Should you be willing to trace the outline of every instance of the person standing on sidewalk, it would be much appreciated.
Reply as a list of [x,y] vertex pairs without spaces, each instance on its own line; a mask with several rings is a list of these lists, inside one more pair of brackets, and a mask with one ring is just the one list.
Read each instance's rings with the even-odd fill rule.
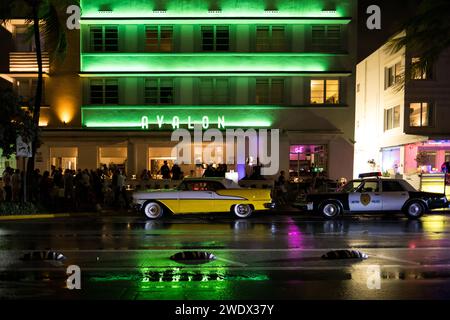
[[17,202],[20,201],[21,197],[21,189],[22,179],[21,174],[19,169],[16,169],[14,173],[11,178],[12,196],[12,200]]
[[11,172],[12,168],[8,167],[4,170],[3,175],[3,182],[4,186],[5,200],[6,202],[10,202],[12,199],[12,195],[11,176]]

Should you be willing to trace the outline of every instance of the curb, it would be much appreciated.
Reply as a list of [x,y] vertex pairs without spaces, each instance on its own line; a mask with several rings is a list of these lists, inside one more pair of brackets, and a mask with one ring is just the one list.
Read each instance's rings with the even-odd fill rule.
[[97,213],[94,214],[90,213],[64,213],[62,214],[43,214],[21,215],[12,215],[0,216],[0,221],[19,220],[40,219],[47,219],[60,218],[75,217],[92,216],[96,216],[99,214]]

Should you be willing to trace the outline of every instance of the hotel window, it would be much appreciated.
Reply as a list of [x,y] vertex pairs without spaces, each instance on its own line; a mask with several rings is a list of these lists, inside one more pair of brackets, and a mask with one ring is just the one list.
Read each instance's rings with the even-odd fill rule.
[[429,68],[425,67],[425,69],[420,68],[419,65],[421,59],[419,57],[415,57],[411,59],[411,79],[414,80],[424,80],[431,79],[431,71]]
[[201,78],[200,81],[200,103],[204,105],[207,104],[227,104],[229,101],[229,86],[228,79],[213,79]]
[[311,43],[314,50],[324,51],[337,50],[341,49],[341,25],[312,25]]
[[399,62],[394,65],[390,67],[386,67],[385,70],[385,89],[387,89],[401,82],[403,73],[401,62]]
[[256,79],[256,104],[284,104],[284,79]]
[[118,51],[118,26],[90,26],[90,40],[91,50],[97,52],[103,51],[106,52],[113,52]]
[[118,87],[118,79],[94,79],[90,81],[90,104],[118,104],[119,100]]
[[396,106],[396,107],[391,108],[384,111],[385,112],[384,119],[384,129],[385,131],[400,127],[400,106]]
[[157,25],[153,26],[145,26],[145,52],[169,52],[173,51],[173,26],[164,26]]
[[313,104],[339,104],[339,92],[340,84],[339,80],[311,80],[310,88],[311,92],[310,103]]
[[261,52],[282,52],[286,51],[285,26],[257,26],[256,33],[256,51]]
[[410,103],[410,127],[428,127],[433,126],[433,114],[434,108],[432,104],[425,102],[420,103]]
[[201,26],[202,42],[202,51],[229,51],[229,26]]
[[160,79],[157,78],[153,79],[145,79],[145,94],[144,98],[146,104],[173,104],[173,94],[174,92],[173,79],[167,78],[162,78]]

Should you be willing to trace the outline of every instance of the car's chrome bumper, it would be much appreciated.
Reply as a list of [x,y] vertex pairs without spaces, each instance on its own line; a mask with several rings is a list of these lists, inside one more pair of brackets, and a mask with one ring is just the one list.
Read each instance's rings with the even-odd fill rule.
[[269,203],[265,203],[264,206],[265,208],[270,209],[275,209],[276,205],[275,202],[271,202]]
[[294,207],[302,210],[303,211],[313,211],[314,209],[314,203],[312,202],[295,202],[293,205]]

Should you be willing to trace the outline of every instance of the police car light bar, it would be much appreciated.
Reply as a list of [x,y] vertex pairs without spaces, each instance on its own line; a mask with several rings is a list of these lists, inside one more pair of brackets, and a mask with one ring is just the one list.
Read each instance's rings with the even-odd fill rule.
[[380,177],[382,176],[381,172],[370,172],[372,173],[367,173],[359,174],[359,178],[367,178],[376,177]]

